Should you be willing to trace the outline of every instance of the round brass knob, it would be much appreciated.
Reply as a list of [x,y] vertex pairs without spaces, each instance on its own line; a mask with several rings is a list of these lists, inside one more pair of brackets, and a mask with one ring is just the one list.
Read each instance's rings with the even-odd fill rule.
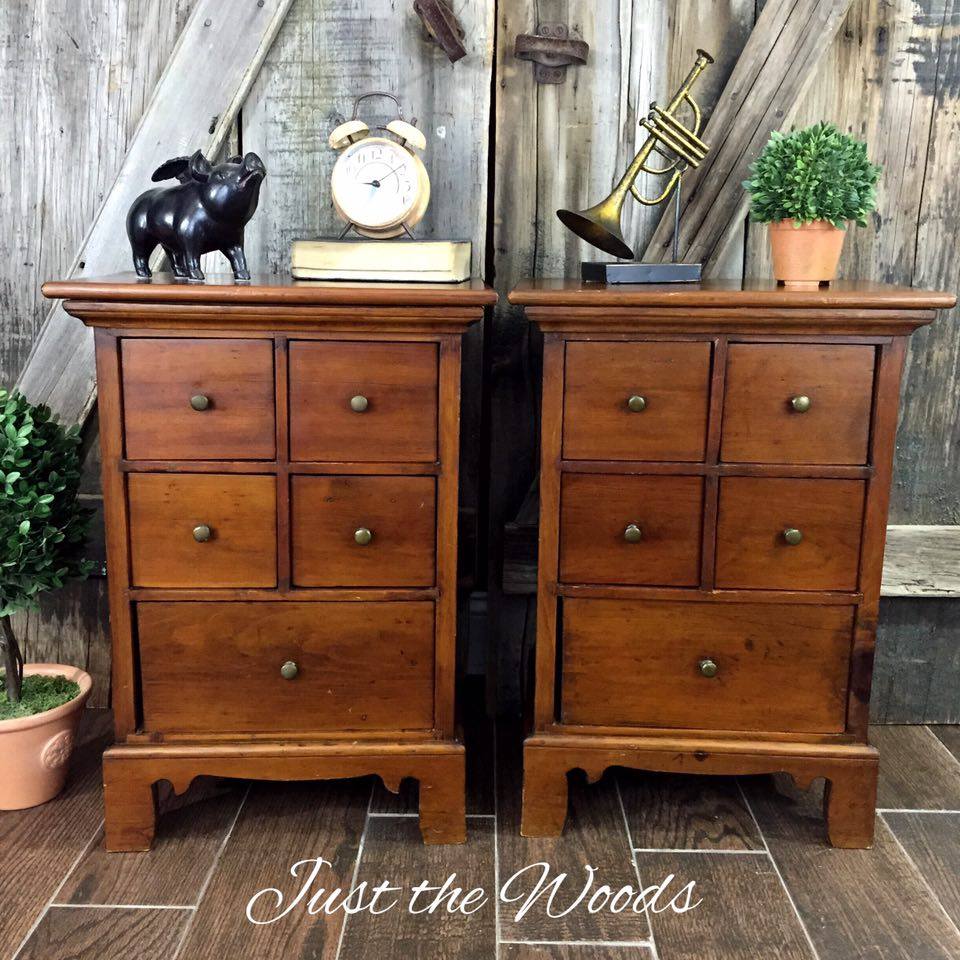
[[800,544],[803,539],[803,534],[798,528],[786,528],[783,532],[783,538],[788,545],[795,546]]
[[280,671],[282,678],[289,681],[297,677],[299,670],[297,663],[293,661],[286,661],[281,667]]
[[362,395],[353,396],[350,402],[351,409],[355,412],[360,413],[364,412],[368,409],[369,403],[368,398]]
[[631,412],[642,412],[646,409],[647,401],[645,397],[638,395],[634,395],[629,398],[627,404],[628,407]]
[[362,546],[370,544],[373,538],[373,534],[372,531],[364,527],[360,527],[355,531],[354,538],[356,543]]
[[208,525],[202,524],[195,527],[192,532],[195,540],[199,543],[203,543],[209,541],[212,535],[212,530]]
[[643,533],[641,528],[636,524],[631,523],[624,529],[624,538],[627,543],[639,543],[643,538]]
[[199,393],[198,395],[191,397],[190,404],[193,409],[199,412],[207,410],[210,405],[210,401],[208,397]]
[[790,402],[792,409],[798,413],[806,413],[811,408],[812,402],[809,396],[802,395],[792,397]]
[[706,678],[713,678],[717,676],[719,668],[717,664],[713,659],[705,658],[699,661],[699,671],[702,676]]

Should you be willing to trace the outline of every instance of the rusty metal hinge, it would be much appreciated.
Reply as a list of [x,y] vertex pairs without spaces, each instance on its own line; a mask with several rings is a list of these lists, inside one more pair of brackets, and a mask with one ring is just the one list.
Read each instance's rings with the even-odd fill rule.
[[452,10],[444,0],[414,0],[413,9],[422,22],[430,37],[441,46],[451,62],[455,62],[464,57],[467,51],[463,44],[465,32]]
[[534,63],[534,76],[537,83],[559,84],[563,83],[569,66],[586,64],[589,48],[586,42],[570,34],[567,26],[563,24],[545,23],[538,26],[536,34],[525,34],[517,36],[515,46],[515,56],[520,59],[529,60]]

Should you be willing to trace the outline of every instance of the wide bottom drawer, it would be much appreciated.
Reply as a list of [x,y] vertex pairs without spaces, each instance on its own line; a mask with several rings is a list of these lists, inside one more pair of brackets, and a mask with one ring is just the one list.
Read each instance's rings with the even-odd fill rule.
[[418,602],[227,602],[139,603],[137,610],[145,730],[168,733],[298,733],[347,730],[425,730],[433,726],[434,603]]
[[568,599],[563,606],[561,721],[581,725],[628,725],[693,729],[835,733],[844,731],[849,662],[854,614],[854,607],[747,603]]

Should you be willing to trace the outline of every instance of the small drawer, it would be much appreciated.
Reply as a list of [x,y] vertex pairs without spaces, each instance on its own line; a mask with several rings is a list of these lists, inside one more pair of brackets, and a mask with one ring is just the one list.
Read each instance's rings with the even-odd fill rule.
[[704,457],[708,418],[711,344],[703,342],[569,342],[566,349],[563,443],[563,457],[572,460],[702,461]]
[[201,474],[129,474],[128,479],[132,581],[135,587],[173,588],[275,587],[277,583],[276,482],[275,477]]
[[734,344],[728,350],[721,457],[728,462],[856,465],[867,463],[875,362],[874,346],[807,344]]
[[434,608],[432,602],[267,602],[247,603],[140,603],[137,609],[144,725],[146,731],[187,734],[273,733],[294,735],[322,731],[429,729],[433,723]]
[[435,462],[437,458],[438,404],[438,349],[436,344],[344,342],[291,342],[289,355],[290,429],[290,458],[295,461],[316,462]]
[[435,584],[435,513],[436,483],[434,477],[298,476],[292,480],[292,515],[293,583],[298,586],[321,587],[429,587]]
[[560,555],[560,580],[568,583],[679,586],[699,585],[703,497],[703,481],[701,477],[612,476],[565,474],[562,483]]
[[725,477],[720,482],[716,566],[716,586],[726,588],[843,591],[857,590],[866,483],[854,480]]
[[845,729],[847,685],[854,613],[854,607],[714,602],[679,602],[568,599],[563,604],[562,721],[569,724],[722,730],[839,733]]
[[124,429],[126,457],[133,460],[272,460],[275,455],[275,385],[272,341],[228,339],[150,339],[128,338],[122,341],[121,351]]

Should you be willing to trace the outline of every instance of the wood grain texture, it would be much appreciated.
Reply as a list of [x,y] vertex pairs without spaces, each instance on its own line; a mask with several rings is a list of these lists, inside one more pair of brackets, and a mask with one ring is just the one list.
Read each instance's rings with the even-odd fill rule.
[[199,903],[205,880],[237,814],[245,794],[245,784],[202,778],[179,798],[169,788],[160,790],[159,821],[156,846],[150,853],[131,853],[120,857],[106,852],[103,835],[73,868],[57,896],[57,904],[194,906]]
[[[290,875],[291,866],[306,857],[323,857],[327,862],[318,877],[318,885],[331,889],[349,889],[359,848],[370,789],[369,780],[334,784],[255,784],[223,853],[179,955],[179,960],[218,960],[226,955],[249,955],[268,960],[335,960],[344,913],[308,915],[305,909],[269,926],[248,923],[242,912],[257,891],[276,887],[288,902],[302,886],[302,880]],[[277,900],[261,898],[254,906],[254,917],[263,920],[276,908]]]
[[[290,346],[290,457],[296,461],[433,461],[437,459],[437,432],[438,348],[431,344],[312,343],[296,342]],[[350,407],[354,396],[365,397],[369,405],[359,414]]]
[[960,814],[891,813],[883,813],[883,818],[891,831],[904,848],[954,924],[960,928]]
[[762,839],[754,821],[744,803],[737,781],[718,777],[700,777],[621,771],[618,775],[618,783],[634,849],[648,850],[763,851]]
[[[866,483],[856,480],[797,480],[773,478],[723,477],[720,482],[715,585],[720,588],[844,591],[855,591],[858,585]],[[790,545],[783,536],[786,529],[800,529],[803,539],[798,545]]]
[[[145,729],[163,732],[237,733],[263,731],[292,732],[346,729],[428,729],[433,721],[433,603],[331,603],[319,610],[314,604],[280,603],[241,604],[153,603],[138,605]],[[300,672],[294,680],[283,679],[279,669],[288,660],[298,664]]]
[[[714,110],[709,115],[700,137],[713,148],[702,165],[686,175],[679,248],[680,258],[687,262],[709,262],[719,256],[747,208],[747,199],[741,185],[748,175],[748,167],[773,131],[779,129],[815,73],[815,67],[840,27],[851,0],[770,0],[757,15],[757,20]],[[669,210],[664,213],[642,259],[668,261],[673,233],[673,214]]]
[[[611,947],[607,945],[560,944],[562,943],[542,944],[501,942],[499,954],[501,960],[608,960],[611,956]],[[651,946],[637,944],[617,951],[633,960],[650,960],[654,956]]]
[[[436,579],[436,480],[427,477],[310,477],[292,477],[291,503],[292,575],[294,585],[312,587],[396,587],[433,586]],[[356,543],[355,534],[361,528],[369,530],[373,538],[366,546]]]
[[928,728],[921,726],[896,726],[874,725],[870,731],[871,741],[881,752],[881,768],[878,803],[881,808],[902,809],[960,810],[960,761],[956,760]]
[[777,791],[772,790],[767,780],[747,781],[746,792],[767,843],[820,957],[859,956],[866,947],[887,960],[952,960],[960,951],[960,935],[937,903],[932,900],[927,887],[882,820],[878,822],[875,846],[870,850],[826,850],[817,844],[818,790],[805,793],[778,779]]
[[[703,503],[703,480],[698,477],[657,477],[643,476],[613,477],[583,474],[566,474],[562,481],[560,529],[560,580],[570,583],[596,583],[650,585],[695,586],[700,583],[700,555]],[[625,529],[631,525],[639,527],[643,539],[636,543],[625,540]]]
[[22,960],[125,960],[134,955],[140,960],[165,960],[174,955],[191,918],[190,910],[117,909],[89,910],[51,907],[17,956]]
[[[125,446],[126,457],[131,460],[272,460],[275,454],[274,368],[272,346],[269,342],[232,339],[213,340],[183,339],[129,339],[121,341],[121,356]],[[190,403],[194,396],[206,396],[210,406],[198,412]]]
[[[567,343],[564,410],[563,456],[569,460],[631,460],[698,461],[704,458],[711,368],[711,345],[707,343],[582,343]],[[632,396],[642,396],[647,406],[640,412],[632,412],[627,403]]]
[[[564,602],[562,716],[564,723],[811,732],[839,732],[845,728],[844,710],[851,625],[851,608],[730,604],[691,604],[658,602],[568,599]],[[715,678],[701,677],[698,664],[707,657],[715,661],[719,669]]]
[[[122,231],[117,229],[133,200],[146,188],[145,174],[156,162],[157,145],[163,143],[174,157],[201,143],[210,156],[225,142],[238,111],[289,8],[291,0],[265,0],[264,4],[247,3],[228,18],[217,0],[197,0],[145,109],[122,162],[117,164],[117,176],[97,205],[98,213],[76,254],[69,273],[92,275],[118,270],[129,262],[129,245]],[[67,423],[83,419],[89,413],[95,393],[94,339],[88,331],[76,325],[58,302],[52,306],[17,382],[29,398],[48,403]],[[204,90],[204,97],[196,97],[195,90]]]
[[884,558],[883,595],[887,597],[930,597],[960,599],[960,525],[888,525]]
[[[275,587],[277,583],[277,543],[276,480],[273,476],[186,475],[137,473],[128,476],[128,505],[130,521],[131,583],[139,587],[189,588],[194,587]],[[193,532],[200,525],[210,527],[210,539],[199,543]]]
[[[677,894],[686,883],[696,882],[689,902],[703,901],[694,910],[679,914],[669,910],[659,913],[651,922],[659,956],[681,960],[702,960],[707,957],[725,958],[774,956],[782,960],[817,960],[773,865],[766,856],[712,856],[707,853],[691,853],[680,857],[667,853],[636,853],[637,870],[645,885],[656,884],[675,873],[666,898]],[[687,902],[682,894],[677,901],[681,905]]]
[[[729,347],[721,458],[731,462],[858,464],[867,462],[875,349],[868,346],[853,346],[786,344],[734,344]],[[791,408],[791,399],[802,395],[810,398],[811,408],[800,414]]]
[[5,812],[0,819],[0,849],[5,865],[0,875],[0,898],[5,908],[0,914],[0,956],[13,956],[35,921],[56,891],[69,865],[78,858],[94,840],[101,821],[102,811],[99,800],[101,787],[100,756],[110,740],[110,716],[103,710],[86,710],[84,714],[66,788],[55,803],[30,810]]
[[932,725],[929,728],[937,737],[958,760],[960,763],[960,727],[956,726],[950,726]]
[[[371,818],[367,825],[356,883],[367,883],[371,888],[386,879],[395,887],[399,878],[417,878],[401,892],[384,895],[384,905],[397,900],[395,908],[376,917],[366,912],[348,918],[338,960],[402,960],[417,955],[442,960],[486,960],[496,954],[496,908],[491,901],[495,894],[495,823],[490,819],[472,819],[469,823],[467,844],[454,848],[427,847],[420,843],[415,820],[386,818]],[[433,888],[439,888],[449,875],[456,875],[453,885],[466,893],[480,887],[484,892],[483,907],[478,900],[464,913],[448,910],[445,903],[432,912],[413,913],[407,909],[414,884],[425,881]],[[420,911],[425,911],[437,893],[435,889],[421,894],[415,906]]]

